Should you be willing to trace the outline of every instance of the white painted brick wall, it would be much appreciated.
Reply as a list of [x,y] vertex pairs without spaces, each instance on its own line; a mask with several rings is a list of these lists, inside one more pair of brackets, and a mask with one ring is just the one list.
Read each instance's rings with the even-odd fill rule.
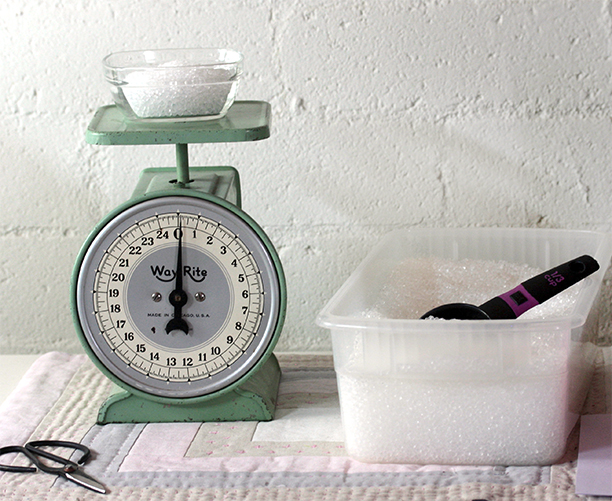
[[87,233],[104,214],[129,197],[141,168],[175,164],[172,146],[105,147],[86,145],[83,134],[96,108],[111,101],[101,74],[100,60],[111,51],[142,48],[228,46],[244,52],[246,67],[238,98],[268,100],[273,106],[273,136],[264,142],[244,144],[191,146],[191,165],[234,165],[241,172],[244,194],[243,206],[268,232],[279,250],[287,273],[290,303],[280,350],[329,350],[328,333],[314,326],[314,316],[382,234],[394,228],[417,226],[511,226],[610,229],[612,174],[611,82],[612,16],[609,1],[329,0],[155,0],[94,2],[83,0],[17,0],[0,5],[0,336],[0,353],[79,349],[70,318],[68,294],[72,263]]

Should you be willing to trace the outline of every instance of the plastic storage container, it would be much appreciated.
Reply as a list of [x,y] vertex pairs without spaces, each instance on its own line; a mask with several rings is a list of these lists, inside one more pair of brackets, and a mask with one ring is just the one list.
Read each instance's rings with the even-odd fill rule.
[[[331,330],[346,448],[349,455],[364,462],[389,462],[427,464],[488,464],[519,465],[552,464],[564,454],[568,435],[575,423],[589,387],[597,348],[593,342],[597,333],[599,316],[593,307],[612,253],[610,235],[596,232],[540,229],[475,229],[421,229],[400,231],[389,234],[381,241],[324,308],[317,319],[317,324]],[[452,260],[490,260],[524,264],[544,270],[583,254],[590,254],[600,263],[600,271],[563,293],[578,289],[568,314],[555,318],[503,320],[426,320],[368,316],[403,261],[431,257]],[[437,304],[422,305],[423,313]]]

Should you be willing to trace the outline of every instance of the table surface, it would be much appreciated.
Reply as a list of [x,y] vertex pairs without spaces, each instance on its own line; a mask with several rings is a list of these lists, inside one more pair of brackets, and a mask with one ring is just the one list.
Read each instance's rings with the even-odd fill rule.
[[0,406],[15,388],[23,376],[31,366],[41,355],[0,355]]

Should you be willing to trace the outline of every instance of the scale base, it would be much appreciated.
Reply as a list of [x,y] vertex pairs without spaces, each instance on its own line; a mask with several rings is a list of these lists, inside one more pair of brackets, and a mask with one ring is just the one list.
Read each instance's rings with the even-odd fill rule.
[[273,353],[256,373],[240,386],[215,398],[201,402],[193,403],[166,404],[138,396],[124,390],[120,390],[110,396],[100,409],[97,424],[122,423],[200,422],[251,421],[271,421],[274,416],[281,374],[281,369]]

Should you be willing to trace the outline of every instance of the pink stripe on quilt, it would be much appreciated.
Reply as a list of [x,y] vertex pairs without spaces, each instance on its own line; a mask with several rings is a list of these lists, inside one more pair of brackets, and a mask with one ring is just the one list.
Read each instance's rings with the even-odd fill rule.
[[[320,472],[353,474],[358,473],[390,473],[438,471],[458,471],[466,467],[429,465],[369,464],[363,463],[344,457],[293,457],[289,456],[267,457],[223,458],[181,458],[162,455],[152,455],[130,454],[124,461],[119,471],[124,472],[138,471],[143,472],[178,471],[183,472],[191,471],[214,472],[258,472],[262,473],[285,472]],[[489,471],[494,468],[489,466],[474,467],[469,470]]]
[[[390,473],[436,471],[458,471],[466,468],[461,466],[378,464],[363,463],[344,457],[283,456],[280,449],[277,456],[266,457],[256,456],[218,458],[220,457],[184,457],[200,426],[200,423],[180,424],[150,424],[146,426],[119,469],[120,472],[168,472],[173,471],[182,472],[191,471],[214,472],[260,472],[264,473],[283,472],[316,472],[345,473],[349,474],[385,472]],[[469,467],[470,470],[489,471],[494,467]]]

